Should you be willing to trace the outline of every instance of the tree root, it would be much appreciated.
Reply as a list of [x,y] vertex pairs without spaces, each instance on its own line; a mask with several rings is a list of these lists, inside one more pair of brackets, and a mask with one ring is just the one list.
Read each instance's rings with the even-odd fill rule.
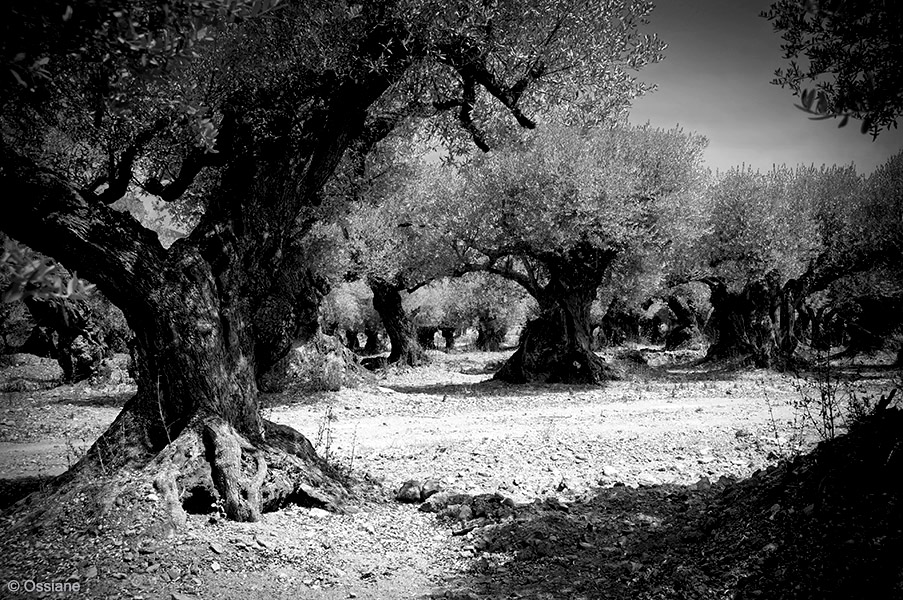
[[[85,459],[78,468],[61,476],[47,488],[18,503],[10,513],[11,520],[20,521],[24,527],[49,527],[55,516],[78,511],[84,523],[130,526],[136,519],[149,517],[153,536],[167,537],[185,525],[188,513],[203,514],[221,512],[229,519],[239,521],[258,521],[262,514],[295,504],[339,511],[348,491],[330,475],[328,467],[317,455],[312,445],[302,434],[287,426],[264,421],[265,432],[264,441],[255,445],[218,416],[196,421],[153,458],[131,468],[96,469],[101,458]],[[116,448],[108,448],[107,453],[117,452]]]

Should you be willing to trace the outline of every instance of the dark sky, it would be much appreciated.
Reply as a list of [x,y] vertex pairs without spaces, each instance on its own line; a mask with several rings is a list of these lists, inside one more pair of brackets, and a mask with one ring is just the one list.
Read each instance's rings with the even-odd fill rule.
[[774,164],[855,164],[860,172],[869,173],[879,164],[903,148],[903,130],[884,131],[876,142],[859,132],[860,121],[851,121],[844,129],[838,129],[835,121],[810,121],[806,114],[794,107],[798,101],[790,91],[770,83],[775,69],[785,64],[781,57],[780,38],[768,21],[757,15],[771,3],[765,0],[658,0],[648,30],[658,33],[669,46],[661,63],[647,67],[640,74],[640,80],[658,84],[659,90],[635,101],[630,118],[632,122],[669,128],[678,124],[685,129],[705,135],[711,141],[705,159],[709,167],[723,169],[743,163],[766,171]]

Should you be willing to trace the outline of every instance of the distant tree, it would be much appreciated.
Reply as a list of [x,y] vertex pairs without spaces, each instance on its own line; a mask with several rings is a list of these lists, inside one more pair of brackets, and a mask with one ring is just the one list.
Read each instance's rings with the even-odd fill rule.
[[797,318],[806,298],[839,278],[867,267],[870,255],[855,232],[855,208],[860,199],[862,180],[852,167],[810,168],[777,168],[765,174],[745,169],[734,169],[722,175],[710,188],[709,230],[698,238],[696,249],[685,254],[700,261],[695,279],[709,285],[713,310],[707,326],[715,337],[706,357],[712,360],[742,358],[764,367],[783,367],[789,363],[799,342]]
[[406,300],[410,312],[415,315],[415,323],[431,335],[438,329],[446,340],[446,350],[454,346],[454,333],[473,326],[477,329],[476,348],[483,351],[497,351],[501,349],[506,334],[514,325],[522,324],[532,303],[522,288],[506,279],[486,273],[476,272],[457,277],[437,280],[411,294]]
[[598,383],[612,376],[611,369],[591,350],[590,309],[599,287],[617,260],[643,248],[665,245],[660,233],[667,229],[661,221],[680,196],[698,184],[704,139],[678,131],[665,131],[644,127],[617,126],[604,128],[543,128],[536,134],[487,156],[477,157],[460,170],[459,182],[436,194],[428,211],[444,220],[436,226],[448,239],[446,245],[455,250],[460,271],[484,271],[504,277],[520,285],[538,303],[539,315],[527,324],[516,352],[495,376],[513,382],[536,381]]
[[840,126],[844,126],[850,117],[862,120],[861,132],[876,136],[883,130],[897,126],[897,119],[903,112],[903,39],[899,36],[903,26],[903,13],[897,0],[780,0],[762,14],[782,36],[784,57],[790,61],[788,67],[777,69],[774,83],[790,89],[801,98],[801,108],[819,118],[841,118]]
[[[321,309],[324,321],[333,326],[345,336],[346,344],[351,350],[373,354],[379,352],[378,330],[381,326],[380,317],[373,307],[372,292],[364,282],[357,281],[349,283],[344,283],[334,287],[324,298]],[[366,339],[364,346],[360,344],[359,335],[363,335]]]
[[[70,273],[60,265],[24,247],[0,233],[3,249],[0,253],[0,286],[4,289],[3,304],[22,303],[29,314],[18,316],[29,329],[27,338],[20,332],[21,349],[42,354],[56,359],[62,369],[64,380],[68,382],[81,381],[99,373],[103,359],[111,356],[114,350],[125,351],[125,343],[129,336],[128,329],[122,321],[122,314],[88,284]],[[4,307],[3,313],[9,317],[15,316],[15,311]]]

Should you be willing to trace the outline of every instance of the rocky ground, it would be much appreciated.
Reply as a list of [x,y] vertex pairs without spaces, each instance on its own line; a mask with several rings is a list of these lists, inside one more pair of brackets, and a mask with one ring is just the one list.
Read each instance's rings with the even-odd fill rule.
[[[37,597],[8,583],[52,583],[64,589],[46,595],[65,597],[77,584],[80,597],[143,598],[616,598],[903,598],[903,570],[891,557],[900,555],[903,447],[897,411],[814,454],[804,455],[818,439],[800,411],[803,397],[817,391],[792,378],[759,371],[721,372],[683,366],[693,357],[643,351],[648,367],[627,360],[627,379],[600,388],[557,386],[508,386],[489,381],[491,369],[505,354],[438,354],[430,367],[382,372],[360,388],[313,394],[288,393],[265,397],[267,418],[295,427],[311,439],[335,468],[357,480],[343,515],[297,507],[266,515],[261,523],[237,524],[197,513],[175,537],[161,540],[131,509],[159,501],[149,481],[142,495],[116,500],[116,527],[85,523],[78,510],[87,499],[73,496],[43,519],[22,520],[23,506],[7,508],[2,515],[0,597]],[[23,356],[0,379],[0,496],[6,503],[68,467],[115,416],[132,390],[127,383],[49,387],[57,376],[51,363]],[[431,481],[445,490],[425,505],[395,501],[395,492],[408,480]],[[892,385],[893,371],[875,369],[845,389],[875,400]]]

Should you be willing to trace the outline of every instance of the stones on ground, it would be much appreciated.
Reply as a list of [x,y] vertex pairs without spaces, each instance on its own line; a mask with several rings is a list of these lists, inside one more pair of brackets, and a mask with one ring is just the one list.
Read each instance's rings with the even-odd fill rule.
[[436,494],[443,490],[439,481],[434,479],[429,479],[423,483],[421,490],[421,500],[425,501]]
[[420,481],[411,479],[403,483],[395,495],[396,501],[407,503],[415,503],[421,501],[422,485]]
[[214,553],[219,554],[223,554],[225,550],[222,545],[215,542],[214,542],[210,544],[210,548]]

